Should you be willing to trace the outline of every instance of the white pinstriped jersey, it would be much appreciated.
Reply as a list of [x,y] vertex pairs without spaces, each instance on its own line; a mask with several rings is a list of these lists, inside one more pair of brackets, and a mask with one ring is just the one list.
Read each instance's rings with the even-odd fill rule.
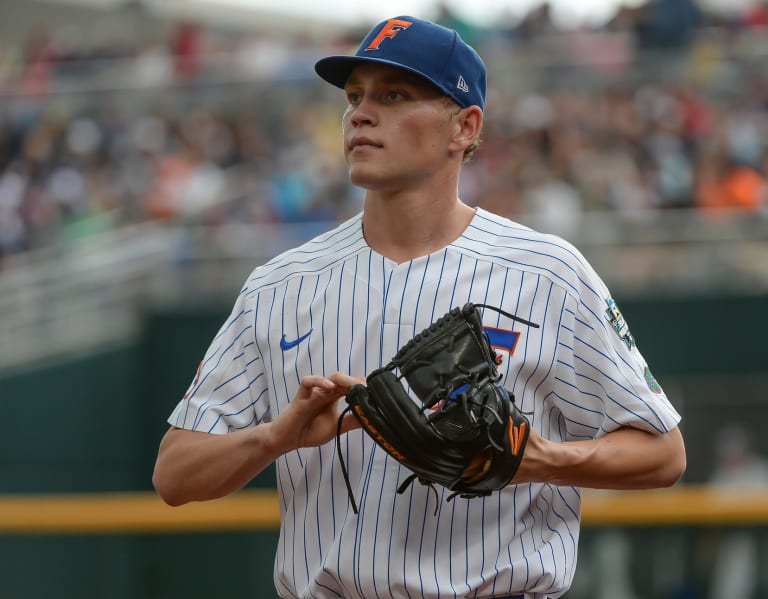
[[[445,312],[468,301],[493,305],[542,325],[537,329],[522,326],[493,311],[483,310],[483,325],[518,332],[513,351],[501,352],[503,383],[541,435],[556,442],[596,438],[627,424],[660,434],[675,427],[680,417],[652,378],[639,351],[609,303],[609,290],[572,245],[479,209],[463,235],[441,251],[399,265],[372,251],[363,238],[360,214],[327,233],[256,268],[241,291],[231,315],[210,345],[194,383],[168,420],[173,426],[222,434],[270,420],[292,400],[302,376],[342,371],[359,377],[388,362],[399,347]],[[450,492],[441,489],[436,517],[436,495],[427,487],[414,483],[400,496],[395,489],[410,473],[376,445],[361,429],[342,436],[342,447],[360,514],[352,513],[334,444],[290,452],[276,461],[282,520],[275,566],[275,585],[282,598],[414,598],[499,597],[525,591],[540,597],[558,597],[566,591],[574,574],[579,533],[580,489],[546,484],[513,485],[486,498],[446,500]]]

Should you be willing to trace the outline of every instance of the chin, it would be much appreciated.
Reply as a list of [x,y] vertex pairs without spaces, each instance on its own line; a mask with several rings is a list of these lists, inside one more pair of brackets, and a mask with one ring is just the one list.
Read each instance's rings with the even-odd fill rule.
[[381,178],[366,169],[357,167],[351,167],[349,170],[349,179],[351,183],[357,186],[368,189],[378,188],[383,185],[380,179]]

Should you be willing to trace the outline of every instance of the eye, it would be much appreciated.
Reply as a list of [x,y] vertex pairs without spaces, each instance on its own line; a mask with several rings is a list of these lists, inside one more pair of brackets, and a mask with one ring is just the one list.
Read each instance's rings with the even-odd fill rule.
[[346,94],[347,100],[350,105],[355,105],[355,104],[359,103],[361,97],[359,93],[354,91],[347,91]]
[[400,91],[396,90],[389,90],[386,94],[385,96],[388,101],[396,101],[402,98],[403,98],[403,95]]

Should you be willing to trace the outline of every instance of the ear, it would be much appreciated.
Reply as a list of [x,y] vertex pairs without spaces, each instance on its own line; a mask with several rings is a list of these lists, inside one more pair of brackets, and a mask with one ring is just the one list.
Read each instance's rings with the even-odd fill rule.
[[483,111],[477,106],[473,105],[462,109],[455,117],[454,132],[449,150],[461,153],[474,142],[479,138],[483,123]]

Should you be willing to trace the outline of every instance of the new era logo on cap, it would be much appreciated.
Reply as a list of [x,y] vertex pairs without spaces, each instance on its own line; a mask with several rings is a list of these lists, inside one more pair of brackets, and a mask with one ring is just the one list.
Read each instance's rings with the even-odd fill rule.
[[342,89],[353,68],[361,63],[370,62],[385,64],[404,69],[422,76],[463,107],[474,105],[484,108],[486,88],[486,69],[481,57],[453,30],[432,22],[408,16],[400,16],[380,22],[370,31],[352,56],[332,56],[319,60],[315,66],[316,72],[327,81]]

